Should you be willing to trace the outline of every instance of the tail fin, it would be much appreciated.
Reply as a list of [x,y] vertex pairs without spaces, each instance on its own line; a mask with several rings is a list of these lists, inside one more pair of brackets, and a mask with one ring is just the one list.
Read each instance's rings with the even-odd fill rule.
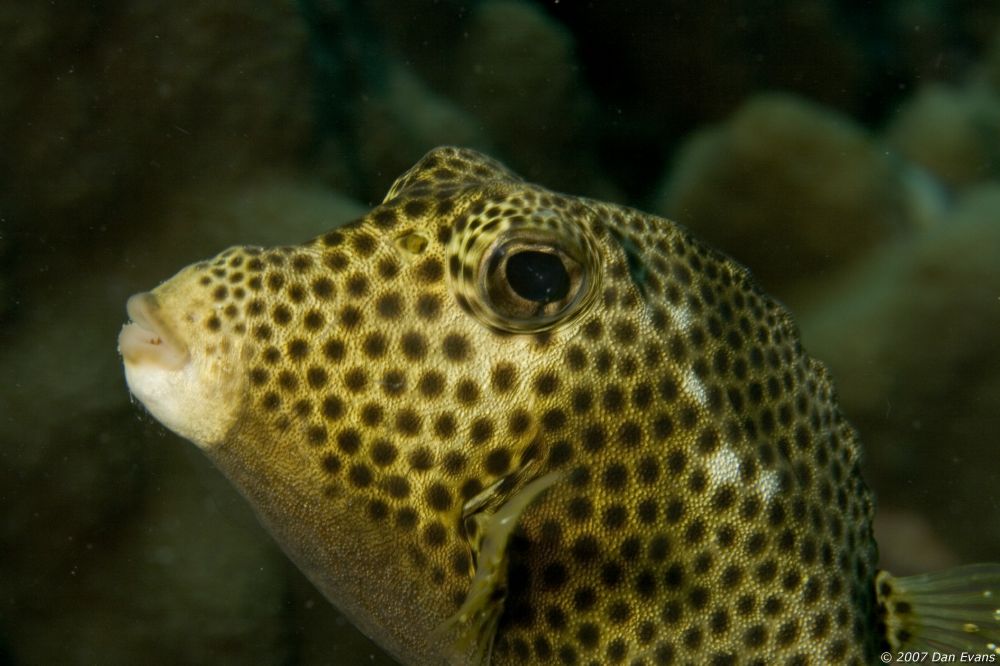
[[886,571],[879,572],[876,583],[879,606],[883,610],[888,644],[892,650],[934,651],[945,654],[993,654],[1000,660],[1000,563],[961,566],[939,572],[895,579]]

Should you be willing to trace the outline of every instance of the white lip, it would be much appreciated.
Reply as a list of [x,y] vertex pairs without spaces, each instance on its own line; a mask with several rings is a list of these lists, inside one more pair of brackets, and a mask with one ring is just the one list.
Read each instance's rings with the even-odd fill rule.
[[146,291],[132,296],[128,299],[126,307],[129,317],[132,321],[124,326],[118,337],[118,348],[126,363],[133,365],[142,365],[147,364],[167,370],[181,370],[189,361],[189,354],[186,347],[169,328],[158,315],[159,306],[154,296]]

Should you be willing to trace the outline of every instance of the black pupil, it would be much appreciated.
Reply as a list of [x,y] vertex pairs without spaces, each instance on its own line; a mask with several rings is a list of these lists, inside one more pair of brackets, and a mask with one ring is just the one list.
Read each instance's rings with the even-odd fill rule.
[[527,250],[511,255],[506,264],[506,276],[511,288],[521,297],[527,300],[544,304],[562,300],[569,293],[570,281],[569,274],[559,257],[549,253]]

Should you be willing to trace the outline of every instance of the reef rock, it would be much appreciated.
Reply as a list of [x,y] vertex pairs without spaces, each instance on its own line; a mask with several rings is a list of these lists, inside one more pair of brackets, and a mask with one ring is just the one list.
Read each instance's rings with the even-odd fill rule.
[[281,611],[286,592],[283,557],[267,538],[247,508],[218,473],[186,454],[186,442],[159,433],[144,445],[157,448],[155,474],[146,475],[143,501],[117,514],[117,520],[75,546],[73,561],[38,591],[24,599],[19,613],[7,624],[18,663],[88,663],[169,665],[182,663],[243,664],[286,664],[292,655]]
[[986,86],[970,85],[959,87],[942,83],[934,83],[926,86],[904,104],[886,130],[886,139],[889,145],[904,157],[920,165],[953,188],[960,188],[997,177],[1000,173],[1000,92]]
[[799,316],[804,343],[810,352],[827,363],[837,381],[841,405],[865,442],[868,482],[887,504],[920,513],[964,561],[986,560],[1000,550],[1000,508],[988,499],[1000,485],[1000,471],[993,462],[996,456],[997,406],[1000,402],[1000,347],[996,344],[1000,321],[1000,228],[995,215],[1000,206],[1000,186],[993,184],[969,190],[946,219],[925,233],[876,254],[815,302],[820,304]]
[[394,174],[402,173],[426,152],[437,145],[452,144],[483,148],[492,145],[478,121],[452,101],[430,89],[405,66],[390,63],[387,67],[385,84],[379,96],[367,98],[361,103],[356,125],[358,158],[361,167],[367,177],[366,190],[377,191],[380,197],[391,183]]
[[764,94],[750,99],[726,123],[698,132],[682,146],[661,191],[657,211],[692,228],[699,235],[747,264],[765,288],[790,299],[798,281],[814,278],[858,258],[902,228],[910,226],[907,189],[893,165],[865,130],[845,117],[801,99],[783,94]]
[[[360,214],[362,206],[300,176],[274,174],[249,178],[242,185],[214,184],[181,191],[147,212],[140,230],[122,244],[90,248],[87,274],[58,274],[51,264],[33,266],[44,279],[31,281],[18,297],[34,304],[0,330],[0,362],[6,381],[0,396],[0,413],[17,417],[0,419],[0,487],[8,500],[0,527],[0,592],[7,601],[0,609],[0,636],[10,636],[8,650],[14,663],[286,663],[295,644],[308,638],[290,636],[287,581],[291,567],[236,494],[185,442],[166,436],[130,402],[114,346],[110,346],[126,317],[121,305],[128,293],[195,258],[241,241],[267,244],[299,242]],[[325,640],[346,641],[367,656],[372,648],[349,627]]]
[[593,137],[588,133],[595,119],[593,102],[579,75],[572,34],[535,4],[513,0],[490,0],[480,4],[470,17],[467,37],[458,53],[452,93],[462,106],[482,123],[498,150],[528,180],[546,182],[555,187],[601,195],[609,191],[598,176],[593,156]]
[[240,176],[264,163],[271,166],[301,159],[313,126],[306,28],[293,0],[162,3],[146,0],[58,5],[21,1],[4,3],[0,18],[6,37],[0,45],[0,89],[6,91],[0,104],[0,135],[4,137],[4,159],[0,171],[0,200],[4,200],[9,228],[31,227],[33,244],[56,232],[64,234],[89,228],[98,217],[106,225],[108,208],[145,193],[174,190],[190,182]]

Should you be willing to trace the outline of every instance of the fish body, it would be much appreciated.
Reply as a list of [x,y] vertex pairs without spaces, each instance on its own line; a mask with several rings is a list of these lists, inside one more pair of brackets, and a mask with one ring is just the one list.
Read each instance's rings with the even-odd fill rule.
[[[151,292],[132,297],[120,344],[130,389],[156,417],[201,447],[243,493],[289,556],[350,619],[403,663],[584,664],[751,663],[868,664],[884,650],[922,644],[925,602],[942,583],[934,577],[913,584],[878,573],[871,495],[861,476],[859,438],[841,413],[825,366],[807,355],[787,311],[758,288],[744,267],[699,242],[679,225],[628,208],[555,193],[524,181],[498,163],[473,151],[439,147],[396,181],[382,204],[363,217],[302,245],[273,248],[236,247],[187,268]],[[938,648],[990,651],[1000,626],[987,592],[997,588],[997,568],[989,565],[948,579],[960,602],[979,599],[973,629],[936,635]]]

